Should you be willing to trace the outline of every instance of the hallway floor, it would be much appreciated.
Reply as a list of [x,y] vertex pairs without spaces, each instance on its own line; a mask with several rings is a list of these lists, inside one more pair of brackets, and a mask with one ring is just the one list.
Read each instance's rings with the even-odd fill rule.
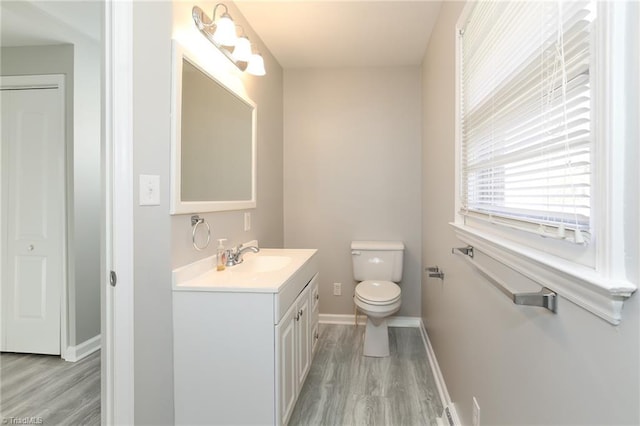
[[383,425],[388,426],[437,424],[436,419],[442,412],[442,407],[431,368],[427,359],[425,347],[418,328],[389,328],[389,340],[391,356],[386,358],[369,358],[361,355],[365,326],[333,325],[321,325],[319,345],[309,373],[288,425]]
[[8,424],[24,423],[50,425],[100,425],[100,351],[98,351],[75,363],[65,361],[58,356],[10,353],[1,353],[0,358],[0,419]]

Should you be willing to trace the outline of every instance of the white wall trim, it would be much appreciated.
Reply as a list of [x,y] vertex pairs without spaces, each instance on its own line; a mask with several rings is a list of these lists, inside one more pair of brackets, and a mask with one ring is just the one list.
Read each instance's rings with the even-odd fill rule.
[[392,327],[420,327],[421,323],[421,319],[419,317],[399,316],[393,316],[388,319],[388,325]]
[[[354,314],[319,314],[319,323],[324,324],[347,325],[354,325]],[[358,315],[358,324],[363,326],[366,322],[366,316]]]
[[[438,392],[443,405],[443,412],[442,417],[446,416],[445,411],[448,406],[454,425],[461,425],[455,406],[452,402],[449,394],[441,371],[427,333],[424,323],[421,318],[418,318],[420,332],[426,351],[428,360],[432,370]],[[444,419],[444,424],[448,426],[449,422]]]
[[[101,285],[102,307],[101,334],[104,338],[102,345],[102,361],[101,423],[107,425],[134,424],[134,337],[133,198],[133,0],[106,0],[104,4],[104,62],[103,99],[104,105],[103,156],[103,194],[105,206],[102,219],[102,244],[103,256]],[[116,287],[109,285],[109,271],[116,271],[118,280]]]
[[76,362],[101,349],[101,335],[99,334],[89,339],[76,346],[67,346],[65,353],[66,355],[64,359],[70,362]]
[[[319,314],[319,323],[324,324],[347,325],[354,325],[354,314]],[[393,316],[388,318],[388,326],[393,327],[421,327],[421,320],[419,317],[399,316]],[[358,314],[358,325],[362,325],[366,324],[366,315]]]

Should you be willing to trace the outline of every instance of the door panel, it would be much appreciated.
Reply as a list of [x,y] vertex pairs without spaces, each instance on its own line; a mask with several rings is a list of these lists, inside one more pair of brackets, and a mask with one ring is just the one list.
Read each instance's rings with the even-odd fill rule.
[[286,424],[294,407],[296,396],[297,387],[296,362],[296,317],[297,312],[295,302],[287,312],[276,327],[277,350],[276,357],[278,361],[276,391],[279,398],[279,405],[276,412],[276,425]]
[[2,316],[4,332],[2,346],[3,351],[51,354],[60,354],[60,317],[64,254],[64,107],[61,88],[40,89],[2,90],[2,134],[3,186],[2,202],[6,204],[3,228],[5,232],[3,251]]
[[17,256],[15,260],[15,276],[13,293],[14,295],[14,313],[19,318],[45,319],[46,315],[46,258],[42,257],[26,256]]
[[304,383],[305,378],[310,366],[310,357],[311,345],[310,336],[309,287],[299,296],[299,300],[297,304],[298,314],[299,315],[297,327],[297,352],[298,356],[297,363],[298,388],[301,389]]

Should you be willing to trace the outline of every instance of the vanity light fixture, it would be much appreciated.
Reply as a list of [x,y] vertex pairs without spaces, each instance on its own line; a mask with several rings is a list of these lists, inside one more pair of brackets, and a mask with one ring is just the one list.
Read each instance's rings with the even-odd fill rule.
[[[212,20],[199,6],[194,6],[192,10],[192,16],[197,27],[202,34],[241,70],[253,75],[262,76],[266,74],[264,64],[264,60],[259,53],[253,53],[252,45],[243,30],[241,37],[237,36],[236,26],[228,12],[227,6],[222,3],[219,3],[214,7]],[[224,12],[216,19],[216,13],[219,7],[224,8]]]

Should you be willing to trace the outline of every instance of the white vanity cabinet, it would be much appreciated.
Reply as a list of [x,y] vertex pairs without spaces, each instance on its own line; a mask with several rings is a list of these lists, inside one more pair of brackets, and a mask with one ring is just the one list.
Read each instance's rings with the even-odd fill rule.
[[[318,268],[315,250],[284,250],[294,259],[281,278],[259,273],[254,279],[247,277],[245,285],[231,284],[218,278],[224,275],[210,272],[180,283],[174,272],[173,303],[174,343],[174,383],[175,425],[216,424],[232,425],[239,424],[281,425],[288,421],[311,364],[318,318],[317,303]],[[215,284],[213,277],[224,284]],[[268,249],[260,252],[270,253]]]

